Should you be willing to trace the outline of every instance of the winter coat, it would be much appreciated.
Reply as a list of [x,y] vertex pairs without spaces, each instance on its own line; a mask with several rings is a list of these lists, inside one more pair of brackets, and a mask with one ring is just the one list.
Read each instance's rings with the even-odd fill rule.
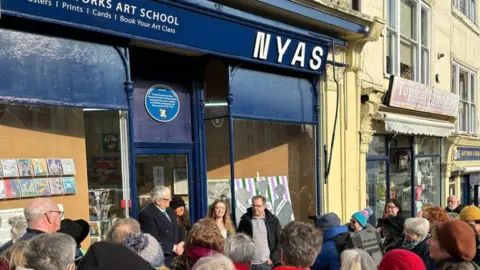
[[480,267],[473,262],[459,261],[458,261],[451,259],[447,259],[441,261],[437,263],[437,268],[435,269],[442,270],[480,270]]
[[340,235],[348,232],[348,228],[345,226],[338,226],[332,228],[325,231],[323,235],[323,243],[321,251],[318,255],[315,262],[311,268],[313,270],[339,270],[341,266],[340,258],[340,254],[337,248],[336,237]]
[[[269,210],[265,209],[265,220],[267,232],[269,251],[270,249],[270,259],[273,263],[274,267],[280,264],[280,260],[281,252],[280,245],[279,241],[282,228],[279,221],[277,217],[271,213]],[[240,233],[244,233],[252,237],[253,231],[252,225],[253,213],[251,207],[247,209],[247,213],[244,214],[241,219],[237,231]]]
[[436,265],[432,258],[430,256],[430,252],[428,244],[427,245],[428,238],[423,241],[419,243],[412,249],[410,249],[410,251],[418,255],[423,261],[427,270],[434,270],[436,269]]
[[446,212],[449,213],[455,213],[460,214],[463,209],[466,206],[464,205],[460,205],[462,204],[458,205],[454,210],[450,210],[447,206],[445,209]]

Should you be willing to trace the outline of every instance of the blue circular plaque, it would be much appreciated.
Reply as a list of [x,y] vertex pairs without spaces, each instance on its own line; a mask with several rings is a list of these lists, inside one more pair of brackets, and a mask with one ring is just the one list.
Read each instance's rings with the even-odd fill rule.
[[145,96],[145,107],[148,114],[155,120],[159,122],[169,122],[175,119],[179,112],[180,108],[180,102],[178,97],[174,90],[167,86],[163,85],[155,85],[148,90]]

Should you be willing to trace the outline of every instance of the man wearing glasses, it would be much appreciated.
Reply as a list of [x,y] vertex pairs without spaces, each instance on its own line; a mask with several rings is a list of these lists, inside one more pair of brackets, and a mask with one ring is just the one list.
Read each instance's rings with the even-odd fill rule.
[[165,266],[170,267],[174,256],[183,254],[184,238],[184,233],[180,229],[173,211],[169,206],[171,199],[171,193],[170,189],[164,186],[156,186],[151,193],[151,203],[139,212],[139,221],[142,233],[147,233],[153,236],[160,243],[165,254],[165,260],[164,262]]
[[[26,232],[19,240],[29,240],[34,237],[40,234],[45,233],[53,233],[57,232],[60,228],[61,219],[63,216],[63,212],[59,209],[58,205],[51,200],[46,198],[36,198],[29,203],[24,209],[24,213],[27,223],[27,228]],[[0,247],[0,253],[2,252],[14,243],[10,241]]]

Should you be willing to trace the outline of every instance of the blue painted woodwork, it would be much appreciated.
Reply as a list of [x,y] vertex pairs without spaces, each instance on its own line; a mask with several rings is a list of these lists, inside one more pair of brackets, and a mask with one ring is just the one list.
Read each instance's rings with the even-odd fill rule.
[[[257,21],[241,20],[223,16],[217,13],[207,12],[189,7],[171,3],[163,3],[146,0],[104,1],[104,6],[87,4],[81,1],[55,0],[45,0],[46,4],[33,3],[28,1],[8,0],[3,0],[2,7],[6,14],[50,21],[127,37],[152,41],[179,47],[183,47],[210,53],[244,60],[316,73],[322,73],[325,69],[325,60],[328,53],[325,38],[310,36],[300,36],[263,25]],[[260,31],[271,38],[265,40],[265,44],[269,44],[266,55],[254,54],[260,43],[259,35]],[[293,61],[295,55],[302,55],[301,47],[304,46],[304,56],[306,64],[302,65],[298,62]],[[278,47],[279,41],[287,48],[283,57],[279,57],[280,51]],[[321,65],[310,65],[309,61],[316,56],[321,59]]]
[[315,109],[316,97],[315,89],[310,80],[300,77],[293,77],[292,75],[248,69],[240,67],[235,69],[231,74],[230,89],[233,99],[231,114],[234,118],[247,118],[287,122],[309,123],[316,124],[316,113]]
[[457,147],[454,156],[454,160],[457,161],[469,161],[480,160],[480,148],[478,147]]
[[128,109],[126,94],[124,90],[125,75],[124,66],[120,56],[114,47],[69,39],[63,39],[6,29],[0,29],[0,101],[9,102],[97,108],[110,109]]

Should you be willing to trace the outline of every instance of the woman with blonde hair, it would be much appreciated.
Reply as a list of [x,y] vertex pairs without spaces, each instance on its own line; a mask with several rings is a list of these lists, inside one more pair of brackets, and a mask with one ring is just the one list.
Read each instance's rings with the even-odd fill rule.
[[230,213],[229,214],[230,208],[225,201],[217,199],[210,205],[209,210],[208,218],[215,222],[222,235],[225,239],[229,236],[235,233],[235,229],[231,220]]
[[371,256],[366,251],[359,249],[351,249],[341,252],[341,270],[375,270],[377,267]]
[[[27,263],[24,257],[24,253],[26,248],[28,244],[28,241],[18,240],[20,241],[16,241],[13,245],[8,248],[1,254],[0,258],[3,262],[8,263],[9,267],[8,269],[16,269],[17,266],[23,266]],[[4,269],[1,266],[0,269]]]

